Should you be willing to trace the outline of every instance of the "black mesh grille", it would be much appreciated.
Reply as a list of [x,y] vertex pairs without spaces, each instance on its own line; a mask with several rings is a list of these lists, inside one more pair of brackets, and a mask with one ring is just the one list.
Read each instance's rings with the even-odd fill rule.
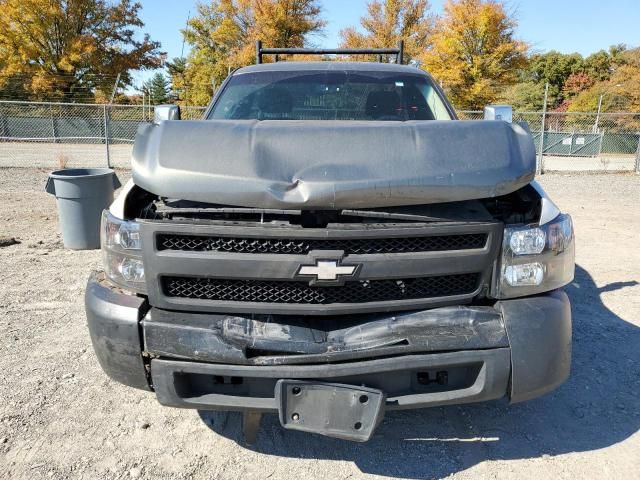
[[373,254],[461,250],[483,248],[487,240],[487,234],[483,233],[444,235],[421,237],[387,238],[315,240],[310,239],[274,238],[250,238],[220,237],[174,234],[159,234],[157,238],[157,245],[159,250],[191,251],[209,251],[243,253],[296,254],[306,255],[313,250],[343,250],[347,254]]
[[480,274],[466,274],[428,277],[397,280],[378,280],[351,282],[339,287],[314,287],[305,282],[289,281],[230,280],[182,277],[163,277],[162,282],[165,295],[172,297],[221,301],[270,303],[307,304],[362,303],[378,301],[386,301],[440,297],[473,293],[477,289]]

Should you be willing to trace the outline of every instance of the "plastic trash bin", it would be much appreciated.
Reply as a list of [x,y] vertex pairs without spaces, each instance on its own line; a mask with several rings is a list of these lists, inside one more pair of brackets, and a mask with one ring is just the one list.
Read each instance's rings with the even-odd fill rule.
[[77,250],[100,249],[100,232],[101,212],[113,203],[114,192],[121,184],[113,170],[105,168],[90,168],[88,169],[68,169],[52,172],[48,179],[45,191],[56,196],[59,218],[59,222],[65,248]]

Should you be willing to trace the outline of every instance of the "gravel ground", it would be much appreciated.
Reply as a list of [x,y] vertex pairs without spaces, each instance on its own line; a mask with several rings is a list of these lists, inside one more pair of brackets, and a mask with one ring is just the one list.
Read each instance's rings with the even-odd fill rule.
[[629,175],[545,175],[541,181],[557,203],[574,216],[577,233],[577,277],[569,289],[574,311],[574,359],[571,379],[556,392],[541,399],[509,407],[505,402],[389,413],[371,443],[357,444],[281,430],[275,416],[266,416],[255,448],[241,445],[240,422],[238,414],[209,414],[159,407],[153,395],[123,387],[107,379],[93,355],[83,313],[83,291],[88,272],[99,264],[99,252],[65,252],[57,231],[54,199],[43,192],[46,173],[31,169],[0,169],[0,237],[14,237],[22,243],[0,248],[0,478],[158,478],[292,478],[461,478],[533,478],[537,480],[565,478],[637,478],[640,468],[640,252],[637,246],[640,221],[640,177]]

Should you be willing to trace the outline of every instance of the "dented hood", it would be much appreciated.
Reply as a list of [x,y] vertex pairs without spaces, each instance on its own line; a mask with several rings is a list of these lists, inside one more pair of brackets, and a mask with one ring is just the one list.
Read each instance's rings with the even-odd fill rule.
[[170,121],[140,126],[132,158],[134,183],[146,190],[163,197],[245,207],[309,209],[371,208],[457,201],[498,196],[517,190],[531,181],[535,173],[535,148],[530,134],[520,126],[499,121],[425,121],[403,122],[303,121]]

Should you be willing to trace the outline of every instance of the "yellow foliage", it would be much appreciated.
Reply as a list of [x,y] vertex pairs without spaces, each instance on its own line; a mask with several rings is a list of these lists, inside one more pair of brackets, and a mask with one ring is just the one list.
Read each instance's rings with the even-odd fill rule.
[[569,106],[569,111],[576,112],[596,111],[601,95],[602,99],[602,112],[640,112],[640,48],[625,51],[621,56],[620,63],[612,73],[610,79],[598,83],[577,95],[571,102]]
[[186,39],[192,46],[184,74],[185,90],[181,96],[185,103],[193,105],[202,105],[209,102],[214,88],[222,83],[230,71],[255,62],[255,41],[262,40],[265,47],[301,47],[305,45],[308,35],[320,32],[325,23],[320,17],[321,9],[317,0],[214,0],[204,4],[199,4],[197,15],[189,21],[187,29],[183,32]]
[[436,23],[435,31],[431,38],[433,46],[422,55],[423,67],[433,75],[444,87],[457,109],[476,109],[494,101],[506,87],[517,82],[518,70],[526,67],[528,44],[515,38],[514,30],[517,23],[500,2],[493,0],[448,0],[444,8],[444,14]]
[[428,14],[429,4],[427,0],[374,0],[367,5],[367,14],[360,21],[364,34],[353,28],[346,28],[339,33],[342,39],[341,48],[395,48],[401,39],[405,41],[405,59],[418,59],[429,45],[429,40],[433,25],[433,18]]
[[75,101],[78,92],[82,92],[84,98],[92,97],[96,89],[110,84],[112,90],[116,74],[121,73],[123,82],[129,82],[129,70],[143,68],[157,68],[162,61],[158,43],[151,41],[146,35],[143,40],[135,40],[136,28],[144,26],[138,16],[140,5],[129,0],[119,0],[115,3],[105,0],[1,0],[0,5],[0,85],[17,78],[27,92],[37,98],[64,98]]

